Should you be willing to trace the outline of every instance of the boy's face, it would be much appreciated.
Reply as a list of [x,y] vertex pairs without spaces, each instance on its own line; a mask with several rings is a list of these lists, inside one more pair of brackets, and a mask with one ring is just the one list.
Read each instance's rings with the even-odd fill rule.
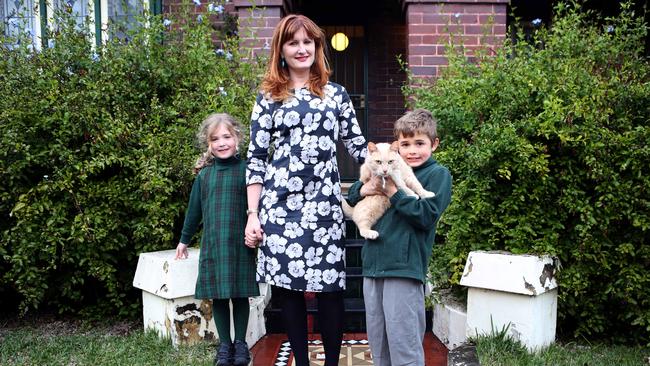
[[414,168],[420,166],[429,159],[438,146],[439,142],[438,137],[433,142],[426,134],[418,133],[410,137],[405,137],[401,133],[398,140],[399,144],[399,154],[407,163],[410,167]]

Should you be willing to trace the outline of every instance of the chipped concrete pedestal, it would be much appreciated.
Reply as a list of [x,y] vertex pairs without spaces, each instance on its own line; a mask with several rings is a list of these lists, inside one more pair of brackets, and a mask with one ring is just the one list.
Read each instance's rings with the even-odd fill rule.
[[433,308],[432,331],[435,336],[446,346],[448,350],[452,350],[462,345],[467,341],[466,328],[467,312],[464,304],[455,300],[450,294],[442,294],[440,303],[435,303]]
[[505,329],[512,338],[519,341],[531,351],[543,349],[553,343],[555,338],[557,310],[557,283],[555,279],[557,269],[555,260],[548,256],[516,255],[504,252],[490,252],[474,251],[469,254],[460,284],[468,287],[467,314],[467,336],[497,333]]
[[[189,255],[188,259],[175,260],[175,250],[141,253],[139,259],[133,282],[133,286],[142,290],[144,329],[154,329],[161,337],[170,338],[174,347],[183,344],[191,344],[201,341],[215,341],[219,339],[212,315],[212,301],[195,299],[194,294],[198,271],[199,248],[188,248]],[[246,339],[250,348],[266,333],[263,311],[270,300],[270,293],[265,285],[260,285],[261,296],[250,298],[250,309],[249,322]],[[231,334],[235,333],[231,325]]]

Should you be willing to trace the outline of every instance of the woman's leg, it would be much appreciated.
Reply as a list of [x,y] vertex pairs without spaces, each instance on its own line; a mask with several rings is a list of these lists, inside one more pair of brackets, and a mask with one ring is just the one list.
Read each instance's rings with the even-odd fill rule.
[[319,324],[325,350],[325,366],[337,366],[339,361],[343,331],[344,313],[344,302],[343,291],[338,291],[334,292],[325,292],[317,293]]
[[309,366],[308,355],[307,328],[307,317],[306,304],[304,296],[304,292],[284,289],[273,285],[272,290],[272,296],[279,299],[283,318],[288,336],[297,366]]

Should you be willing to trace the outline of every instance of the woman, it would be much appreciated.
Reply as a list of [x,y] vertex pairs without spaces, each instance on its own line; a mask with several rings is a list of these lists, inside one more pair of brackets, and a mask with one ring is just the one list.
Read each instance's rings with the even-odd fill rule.
[[247,177],[248,220],[246,228],[246,245],[253,247],[263,238],[258,255],[257,280],[272,285],[273,296],[280,299],[280,305],[297,366],[307,366],[307,321],[304,291],[315,292],[318,302],[318,317],[326,355],[325,366],[338,365],[343,326],[343,291],[345,287],[344,240],[344,219],[341,207],[340,179],[336,161],[336,143],[340,136],[353,159],[362,162],[366,154],[366,142],[361,133],[350,98],[343,87],[328,81],[330,71],[324,54],[325,38],[323,31],[310,19],[301,15],[289,15],[281,20],[274,32],[269,63],[252,115]]

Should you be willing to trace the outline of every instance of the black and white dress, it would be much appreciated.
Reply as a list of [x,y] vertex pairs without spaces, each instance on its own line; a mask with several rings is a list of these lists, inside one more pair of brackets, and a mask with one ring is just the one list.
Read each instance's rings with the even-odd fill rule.
[[304,88],[296,90],[293,97],[283,102],[276,102],[259,94],[251,116],[251,136],[248,154],[247,184],[261,183],[263,187],[260,199],[259,216],[265,239],[259,249],[256,276],[258,281],[293,290],[317,292],[339,291],[345,289],[345,257],[344,240],[345,226],[341,203],[340,179],[336,158],[336,143],[340,137],[353,158],[362,163],[367,153],[365,139],[362,135],[350,98],[342,86],[330,82],[324,87],[325,97],[321,99]]

